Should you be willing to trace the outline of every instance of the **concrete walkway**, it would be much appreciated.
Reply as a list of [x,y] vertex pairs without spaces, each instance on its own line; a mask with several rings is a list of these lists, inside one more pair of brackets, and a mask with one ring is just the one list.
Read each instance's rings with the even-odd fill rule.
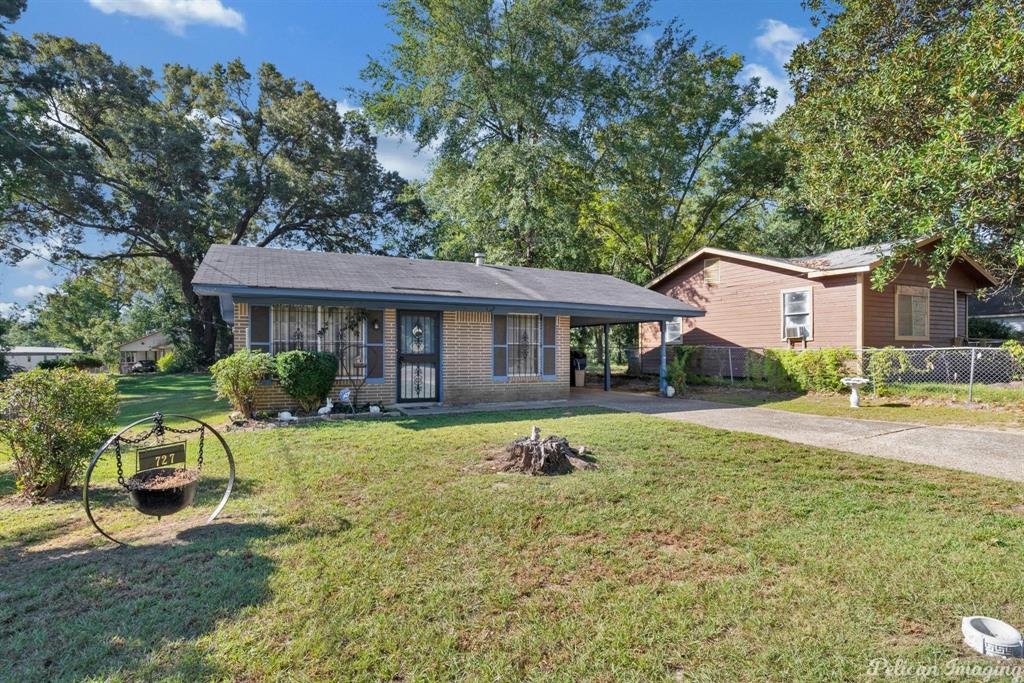
[[1012,430],[949,428],[892,422],[809,415],[761,407],[747,407],[697,400],[660,398],[652,395],[594,390],[574,390],[569,403],[573,405],[590,405],[623,411],[642,413],[714,428],[760,434],[802,444],[971,472],[1017,481],[1024,481],[1024,431]]

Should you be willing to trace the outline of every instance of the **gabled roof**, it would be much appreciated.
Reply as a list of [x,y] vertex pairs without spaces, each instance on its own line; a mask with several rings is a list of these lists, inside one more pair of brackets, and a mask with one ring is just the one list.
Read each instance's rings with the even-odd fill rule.
[[[690,262],[702,256],[725,256],[800,273],[811,279],[860,272],[869,272],[879,265],[884,259],[892,254],[898,243],[890,242],[838,250],[812,255],[785,259],[751,254],[743,252],[707,247],[698,250],[650,282],[647,286],[651,287],[666,279]],[[967,255],[960,257],[993,285],[999,283],[982,265]],[[935,236],[919,240],[914,244],[918,249],[935,242],[939,238]]]
[[[118,346],[118,350],[147,350],[151,348],[156,348],[169,345],[170,341],[169,337],[162,332],[156,331],[144,335],[126,342]],[[134,349],[126,349],[127,346],[138,344],[138,348]]]
[[608,275],[499,265],[478,265],[474,263],[222,245],[215,245],[209,249],[192,282],[198,293],[206,295],[347,300],[396,305],[411,304],[456,307],[525,308],[549,310],[580,317],[619,312],[633,319],[647,315],[651,320],[682,316],[698,316],[704,314],[696,307]]

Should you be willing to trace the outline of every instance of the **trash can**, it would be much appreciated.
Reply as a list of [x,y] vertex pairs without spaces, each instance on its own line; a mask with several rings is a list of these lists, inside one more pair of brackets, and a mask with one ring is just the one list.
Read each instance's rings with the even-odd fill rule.
[[586,356],[584,352],[577,350],[570,351],[571,365],[570,385],[573,387],[583,387],[585,384],[585,372],[587,364]]

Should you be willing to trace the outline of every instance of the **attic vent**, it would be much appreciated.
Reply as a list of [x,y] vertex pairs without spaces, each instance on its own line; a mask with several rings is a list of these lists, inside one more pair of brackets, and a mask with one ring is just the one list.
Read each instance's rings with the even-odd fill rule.
[[719,258],[711,258],[703,260],[703,274],[705,285],[716,285],[721,284],[720,267]]
[[424,292],[439,293],[462,293],[462,290],[441,289],[433,288],[407,287],[399,286],[393,286],[390,288],[394,290]]

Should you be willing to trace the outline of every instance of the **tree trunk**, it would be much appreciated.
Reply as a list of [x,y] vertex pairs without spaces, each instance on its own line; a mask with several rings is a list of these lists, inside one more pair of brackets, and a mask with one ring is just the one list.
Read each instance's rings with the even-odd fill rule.
[[195,274],[195,268],[189,263],[179,260],[172,260],[171,265],[179,278],[184,301],[189,315],[189,342],[196,355],[196,363],[206,366],[214,362],[216,356],[218,327],[224,325],[219,312],[219,302],[216,298],[196,295],[192,285],[192,280]]

